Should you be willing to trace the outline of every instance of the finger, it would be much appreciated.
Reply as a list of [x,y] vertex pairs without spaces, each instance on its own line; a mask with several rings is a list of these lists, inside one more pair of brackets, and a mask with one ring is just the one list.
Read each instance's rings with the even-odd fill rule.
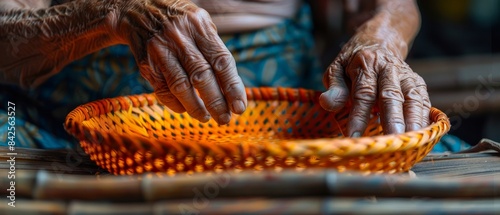
[[173,53],[157,42],[152,42],[151,48],[149,49],[153,55],[154,64],[157,71],[160,71],[167,84],[170,91],[179,101],[186,110],[189,115],[202,122],[207,122],[211,116],[204,106],[203,102],[196,93],[189,80],[188,76]]
[[144,62],[139,64],[140,72],[143,77],[150,82],[154,89],[154,94],[159,101],[163,104],[168,107],[175,112],[182,113],[186,111],[182,104],[178,100],[170,91],[163,75],[163,74],[152,69],[150,65],[154,65],[148,62]]
[[172,110],[177,113],[182,113],[186,111],[186,110],[182,104],[170,91],[166,82],[162,83],[161,84],[156,86],[158,87],[154,87],[154,93],[157,99],[164,105],[168,107]]
[[367,67],[365,62],[359,65],[364,65],[359,68],[354,68],[347,73],[352,75],[349,77],[353,80],[353,84],[352,88],[353,96],[352,94],[353,106],[349,117],[348,128],[347,126],[348,134],[352,137],[357,137],[361,136],[364,132],[367,126],[368,122],[370,118],[371,111],[375,102],[377,94],[377,75],[372,69]]
[[430,114],[431,104],[426,84],[423,78],[415,73],[416,85],[416,87],[418,92],[422,99],[422,123],[422,127],[427,127],[430,123]]
[[[415,79],[411,77],[407,77],[401,81],[401,89],[404,96],[403,111],[404,109],[404,119],[406,127],[406,131],[413,131],[417,130],[421,128],[423,123],[422,115],[423,107],[422,97],[420,93],[417,88]],[[413,73],[409,68],[405,68],[406,72],[409,74]]]
[[197,30],[193,33],[196,44],[200,51],[212,68],[216,78],[227,102],[229,107],[234,113],[239,114],[243,113],[247,106],[247,99],[244,85],[238,74],[235,61],[231,54],[227,49],[225,45],[218,35],[215,26],[212,22],[207,12],[201,9],[198,18],[197,16],[198,22],[194,22],[195,27]]
[[340,62],[340,58],[337,58],[327,69],[324,75],[323,80],[323,84],[328,90],[320,95],[319,102],[322,107],[326,110],[331,111],[337,111],[343,108],[349,97],[349,91],[345,81],[344,75],[344,71],[343,67]]
[[210,64],[205,59],[197,47],[193,46],[193,43],[189,41],[183,41],[184,46],[180,60],[185,70],[188,74],[190,78],[190,81],[197,90],[206,107],[210,113],[219,124],[228,124],[231,118],[231,113],[225,98],[219,86]]
[[400,74],[397,70],[398,68],[391,64],[390,64],[385,67],[383,72],[380,75],[378,83],[379,93],[379,106],[381,109],[380,117],[382,126],[385,134],[405,133],[405,124],[403,112],[403,107],[404,99],[400,84]]

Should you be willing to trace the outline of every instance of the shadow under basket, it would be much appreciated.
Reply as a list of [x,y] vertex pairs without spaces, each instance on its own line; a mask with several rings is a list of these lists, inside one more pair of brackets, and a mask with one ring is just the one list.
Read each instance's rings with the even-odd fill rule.
[[220,126],[212,119],[207,123],[201,123],[185,113],[179,114],[158,102],[153,94],[136,95],[99,100],[78,107],[68,114],[65,123],[66,130],[80,141],[82,147],[99,166],[116,175],[137,174],[148,172],[159,172],[171,174],[183,173],[254,170],[294,168],[300,170],[313,167],[334,168],[340,171],[353,170],[368,173],[392,173],[408,171],[413,165],[427,155],[432,148],[450,128],[449,120],[439,109],[432,108],[430,114],[431,125],[420,130],[394,135],[384,135],[378,117],[378,112],[374,110],[366,132],[359,138],[349,138],[344,136],[350,108],[348,106],[339,112],[329,112],[322,109],[318,102],[320,92],[301,89],[277,88],[247,88],[248,108],[242,115],[233,115],[229,124]]

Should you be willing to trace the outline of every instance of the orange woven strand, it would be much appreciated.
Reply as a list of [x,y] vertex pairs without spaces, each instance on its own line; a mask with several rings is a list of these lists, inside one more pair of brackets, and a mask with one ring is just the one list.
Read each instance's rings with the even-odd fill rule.
[[152,94],[137,95],[107,99],[93,102],[78,107],[67,116],[65,126],[67,131],[80,140],[82,147],[98,165],[114,174],[134,174],[146,172],[166,172],[170,174],[200,172],[239,171],[245,169],[255,170],[293,168],[299,170],[312,167],[321,167],[336,168],[341,171],[356,170],[371,173],[385,172],[390,173],[406,171],[423,158],[449,129],[449,122],[445,114],[434,108],[430,111],[432,125],[420,130],[396,135],[383,135],[376,111],[373,114],[363,138],[345,138],[344,131],[347,124],[350,105],[338,112],[327,112],[320,107],[318,100],[320,93],[302,89],[274,88],[247,88],[248,107],[244,114],[233,116],[229,124],[220,126],[212,120],[207,123],[200,123],[186,114],[178,114],[160,104]]

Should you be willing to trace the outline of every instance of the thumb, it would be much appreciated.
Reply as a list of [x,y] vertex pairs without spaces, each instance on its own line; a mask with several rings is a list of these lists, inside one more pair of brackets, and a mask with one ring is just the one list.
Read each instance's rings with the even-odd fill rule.
[[348,100],[349,96],[349,90],[346,84],[343,67],[341,64],[339,59],[337,58],[327,69],[324,75],[323,80],[323,84],[328,90],[320,95],[319,102],[324,109],[328,111],[337,111],[343,108]]

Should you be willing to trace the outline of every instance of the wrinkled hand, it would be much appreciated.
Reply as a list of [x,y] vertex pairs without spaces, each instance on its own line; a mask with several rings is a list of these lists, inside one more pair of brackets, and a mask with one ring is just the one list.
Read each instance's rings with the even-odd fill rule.
[[347,130],[349,137],[360,137],[366,129],[373,105],[378,105],[380,110],[380,118],[385,134],[392,134],[415,130],[429,125],[429,113],[431,105],[424,80],[418,74],[414,73],[403,60],[402,54],[398,52],[387,44],[372,38],[368,35],[355,35],[343,48],[339,55],[327,69],[323,81],[328,90],[321,95],[320,100],[322,107],[330,111],[335,111],[343,108],[347,101],[351,98],[352,104]]
[[113,24],[118,37],[130,46],[139,66],[141,75],[151,83],[160,102],[164,104],[174,111],[180,113],[185,111],[193,117],[202,122],[206,122],[212,117],[220,124],[227,124],[231,117],[231,111],[237,114],[243,113],[247,105],[247,101],[244,86],[237,72],[234,59],[219,37],[215,26],[212,22],[208,13],[188,0],[122,0],[118,7],[118,11]]

